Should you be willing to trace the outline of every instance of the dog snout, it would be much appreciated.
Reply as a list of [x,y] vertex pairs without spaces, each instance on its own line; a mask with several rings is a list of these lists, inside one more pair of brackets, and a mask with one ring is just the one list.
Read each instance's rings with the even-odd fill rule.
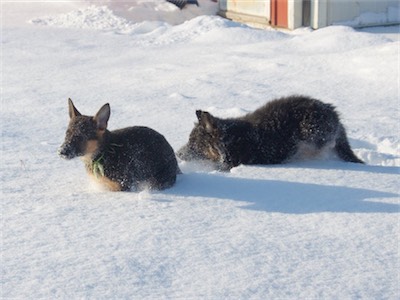
[[181,149],[180,148],[176,154],[178,158],[182,159],[180,160],[189,161],[199,159],[199,157],[196,152],[187,145],[185,145]]
[[58,155],[63,158],[68,159],[74,158],[73,157],[73,155],[71,147],[67,144],[62,144],[58,150]]

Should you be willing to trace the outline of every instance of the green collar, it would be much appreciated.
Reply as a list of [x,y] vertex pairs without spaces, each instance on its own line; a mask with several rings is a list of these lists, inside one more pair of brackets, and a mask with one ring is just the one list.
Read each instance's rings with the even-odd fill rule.
[[[91,160],[90,165],[90,167],[89,165],[91,171],[96,178],[103,177],[105,176],[104,169],[104,153],[102,153],[100,154],[102,155],[98,154],[95,159]],[[115,154],[116,152],[115,148],[117,147],[121,147],[124,145],[114,144],[116,143],[111,143],[107,150],[108,153]]]
[[104,165],[103,167],[104,159],[104,155],[103,153],[100,157],[94,160],[92,160],[91,165],[91,169],[93,173],[93,174],[96,178],[103,177],[104,177]]

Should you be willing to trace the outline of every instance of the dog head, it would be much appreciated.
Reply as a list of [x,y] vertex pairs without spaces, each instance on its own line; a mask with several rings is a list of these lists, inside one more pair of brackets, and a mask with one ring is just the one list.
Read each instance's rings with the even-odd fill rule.
[[99,110],[95,116],[84,116],[75,107],[71,99],[68,100],[70,121],[66,134],[64,143],[60,147],[58,152],[60,156],[67,159],[71,159],[78,156],[83,156],[95,153],[99,146],[99,144],[106,130],[108,121],[110,116],[110,108],[109,104],[106,104]]
[[181,159],[186,161],[197,160],[208,160],[213,162],[218,169],[223,170],[227,170],[240,164],[240,156],[242,152],[246,150],[244,147],[247,139],[251,136],[251,126],[245,122],[235,119],[220,119],[213,116],[209,113],[204,111],[198,110],[196,114],[198,121],[190,134],[188,143],[177,152],[177,156]]

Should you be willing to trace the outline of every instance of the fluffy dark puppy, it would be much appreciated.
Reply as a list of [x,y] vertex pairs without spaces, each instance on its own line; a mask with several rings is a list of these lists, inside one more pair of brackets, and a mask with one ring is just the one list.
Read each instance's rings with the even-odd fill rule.
[[218,169],[227,170],[241,164],[279,164],[294,159],[301,159],[315,157],[327,148],[332,148],[339,158],[348,162],[363,163],[353,152],[349,144],[344,127],[341,123],[334,107],[330,104],[324,103],[318,100],[303,96],[291,96],[269,102],[255,111],[240,118],[221,119],[213,116],[209,113],[201,110],[196,111],[198,122],[190,134],[188,143],[177,152],[178,157],[184,160],[210,160],[215,163]]

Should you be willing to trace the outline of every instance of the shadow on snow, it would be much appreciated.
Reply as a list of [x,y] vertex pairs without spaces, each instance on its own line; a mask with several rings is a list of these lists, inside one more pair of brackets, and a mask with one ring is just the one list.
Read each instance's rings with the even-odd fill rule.
[[325,212],[352,213],[399,213],[399,204],[395,204],[373,201],[374,198],[391,198],[398,197],[398,194],[365,189],[305,183],[290,182],[271,180],[263,180],[240,178],[235,178],[217,174],[193,173],[181,175],[176,186],[164,192],[167,194],[186,197],[204,197],[239,201],[248,202],[248,204],[241,207],[247,209],[292,214],[301,214]]

